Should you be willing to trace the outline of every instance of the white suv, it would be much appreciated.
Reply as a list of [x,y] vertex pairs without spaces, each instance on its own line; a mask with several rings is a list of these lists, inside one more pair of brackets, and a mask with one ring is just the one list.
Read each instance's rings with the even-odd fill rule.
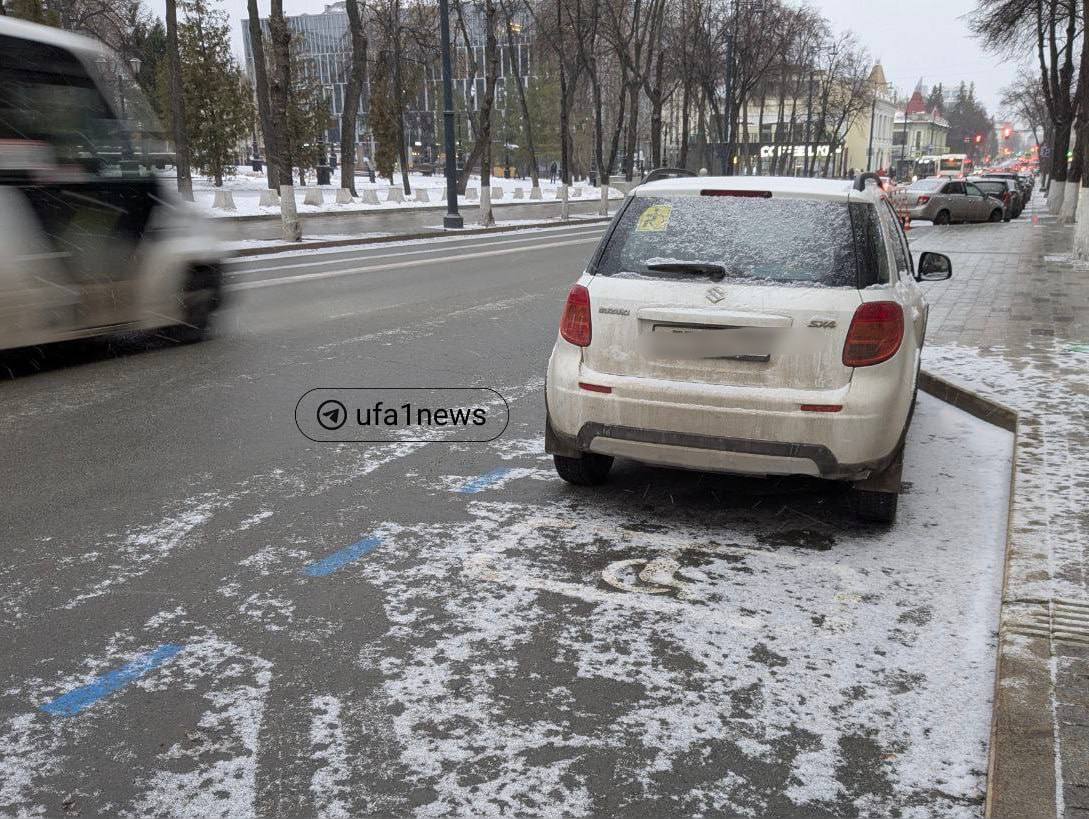
[[939,253],[922,253],[916,273],[903,229],[873,173],[852,182],[770,177],[673,178],[641,184],[631,192],[569,296],[548,368],[546,446],[561,477],[580,486],[603,483],[616,456],[669,467],[762,475],[798,474],[851,481],[860,517],[889,522],[895,517],[903,443],[913,407],[928,308],[916,281],[948,279],[951,261]]

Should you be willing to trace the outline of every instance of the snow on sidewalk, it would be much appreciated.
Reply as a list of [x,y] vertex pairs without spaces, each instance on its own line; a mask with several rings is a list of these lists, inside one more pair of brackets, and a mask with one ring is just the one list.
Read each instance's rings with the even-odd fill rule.
[[[442,175],[429,176],[413,173],[408,176],[412,193],[405,196],[405,201],[389,201],[389,180],[367,181],[367,177],[355,176],[356,191],[361,194],[365,190],[375,190],[378,201],[378,205],[355,201],[350,204],[337,204],[335,200],[340,184],[339,169],[333,172],[332,184],[319,186],[311,184],[295,187],[297,208],[300,215],[328,212],[361,211],[407,208],[443,207],[445,201],[445,179]],[[204,215],[215,217],[266,215],[279,214],[279,207],[263,207],[258,204],[262,191],[267,189],[266,174],[241,167],[236,175],[225,178],[222,188],[216,188],[208,177],[193,177],[194,201]],[[490,187],[503,189],[502,198],[493,198],[493,204],[512,202],[528,203],[533,180],[492,178]],[[570,186],[569,200],[573,202],[600,199],[600,188],[577,183]],[[216,190],[231,192],[236,210],[213,208]],[[558,185],[541,180],[542,202],[555,201]],[[324,202],[320,205],[303,205],[306,191],[320,188]],[[462,196],[459,200],[470,206],[479,203],[480,177],[473,175],[467,186],[477,191],[475,201]],[[415,201],[416,191],[427,191],[428,202]],[[609,199],[622,199],[624,193],[614,188]],[[522,199],[515,199],[515,191],[522,188]],[[392,187],[401,188],[398,176],[398,184]]]

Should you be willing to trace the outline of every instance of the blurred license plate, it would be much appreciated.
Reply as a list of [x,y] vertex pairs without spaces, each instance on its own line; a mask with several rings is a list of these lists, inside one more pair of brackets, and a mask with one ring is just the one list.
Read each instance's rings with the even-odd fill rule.
[[699,327],[664,324],[655,324],[648,338],[649,353],[656,357],[690,359],[713,359],[718,358],[748,361],[767,362],[775,348],[776,332],[763,328],[739,327]]

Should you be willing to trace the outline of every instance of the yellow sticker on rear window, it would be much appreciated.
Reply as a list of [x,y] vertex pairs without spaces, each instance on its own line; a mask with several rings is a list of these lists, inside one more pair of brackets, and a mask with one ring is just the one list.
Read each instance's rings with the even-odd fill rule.
[[670,220],[672,209],[672,205],[650,205],[640,216],[636,228],[636,232],[664,232],[667,228]]

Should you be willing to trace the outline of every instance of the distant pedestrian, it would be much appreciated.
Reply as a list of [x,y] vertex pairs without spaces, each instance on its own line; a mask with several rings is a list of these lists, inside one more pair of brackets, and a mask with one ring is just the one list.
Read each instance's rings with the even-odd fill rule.
[[557,178],[558,168],[556,161],[552,161],[550,167],[550,182],[555,183]]

